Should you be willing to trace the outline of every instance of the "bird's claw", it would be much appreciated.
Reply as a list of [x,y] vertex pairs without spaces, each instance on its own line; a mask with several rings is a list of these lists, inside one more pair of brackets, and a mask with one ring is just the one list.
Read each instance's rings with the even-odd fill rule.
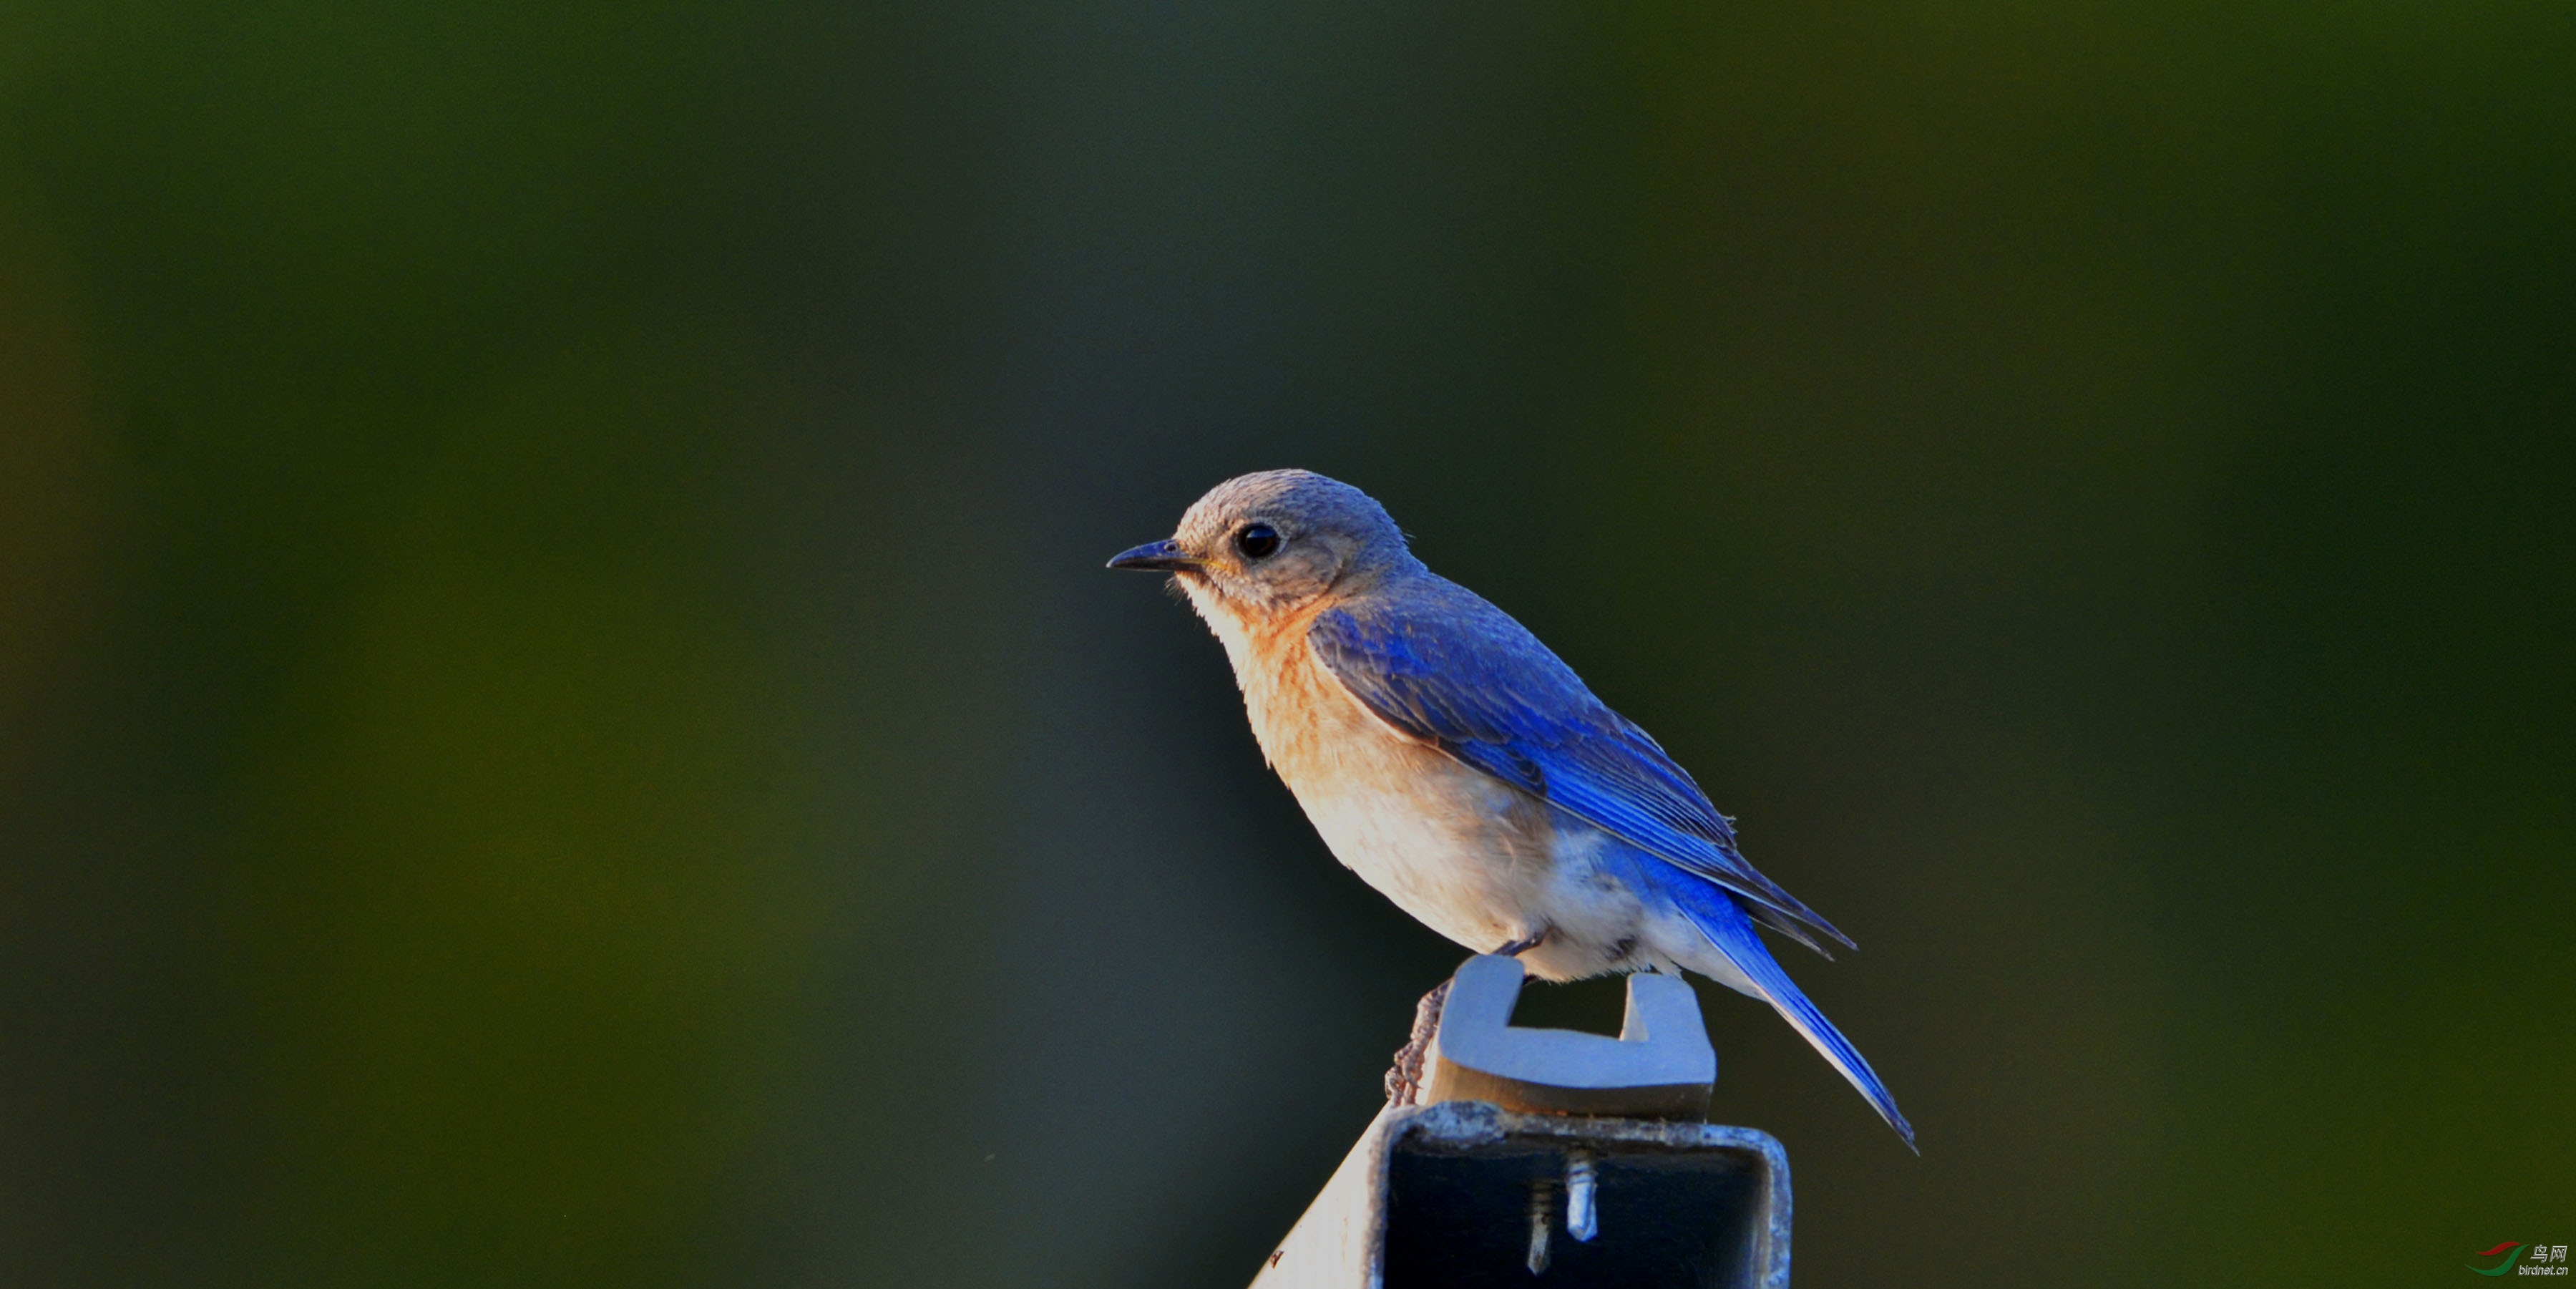
[[1384,1077],[1388,1103],[1393,1106],[1410,1106],[1418,1104],[1427,1074],[1425,1067],[1430,1045],[1436,1033],[1450,983],[1446,979],[1419,1000],[1410,1040],[1394,1055],[1394,1063]]

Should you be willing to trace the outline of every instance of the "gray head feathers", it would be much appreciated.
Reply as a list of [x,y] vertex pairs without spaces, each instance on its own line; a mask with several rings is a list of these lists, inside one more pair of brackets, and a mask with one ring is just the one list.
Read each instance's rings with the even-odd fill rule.
[[1360,489],[1316,473],[1300,469],[1281,469],[1241,475],[1216,485],[1184,514],[1177,537],[1194,547],[1222,537],[1228,529],[1254,522],[1267,523],[1288,540],[1328,533],[1370,548],[1405,550],[1404,536],[1382,506]]
[[1403,533],[1379,503],[1357,488],[1310,471],[1287,469],[1247,474],[1220,483],[1187,510],[1171,542],[1190,566],[1177,568],[1183,586],[1204,609],[1220,603],[1242,612],[1265,613],[1287,609],[1330,591],[1351,589],[1387,573],[1419,567],[1408,551]]

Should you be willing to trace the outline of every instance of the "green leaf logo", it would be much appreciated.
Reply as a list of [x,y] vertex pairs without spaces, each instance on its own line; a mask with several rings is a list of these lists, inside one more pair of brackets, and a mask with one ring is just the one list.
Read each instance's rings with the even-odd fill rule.
[[2507,1242],[2473,1256],[2482,1257],[2490,1257],[2510,1249],[2501,1263],[2491,1269],[2479,1268],[2471,1265],[2467,1268],[2483,1276],[2500,1276],[2513,1269],[2525,1245]]

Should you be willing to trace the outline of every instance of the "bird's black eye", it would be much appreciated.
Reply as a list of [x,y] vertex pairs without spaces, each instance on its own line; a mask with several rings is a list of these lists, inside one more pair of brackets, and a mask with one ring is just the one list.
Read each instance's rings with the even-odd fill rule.
[[1282,543],[1282,539],[1276,530],[1265,524],[1256,523],[1247,526],[1236,535],[1235,544],[1239,552],[1247,559],[1258,560],[1275,552]]

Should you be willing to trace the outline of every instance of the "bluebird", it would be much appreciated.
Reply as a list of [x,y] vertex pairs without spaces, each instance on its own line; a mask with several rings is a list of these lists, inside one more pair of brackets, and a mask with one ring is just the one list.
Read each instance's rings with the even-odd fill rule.
[[1305,470],[1272,470],[1224,481],[1187,509],[1174,536],[1118,554],[1109,567],[1166,572],[1227,650],[1258,745],[1336,857],[1414,918],[1473,951],[1514,956],[1538,978],[1563,981],[1612,972],[1690,970],[1773,1006],[1913,1147],[1913,1131],[1871,1066],[1786,975],[1755,929],[1761,927],[1824,954],[1820,938],[1854,948],[1850,939],[1743,859],[1730,822],[1649,734],[1601,702],[1566,664],[1503,610],[1425,567],[1382,506],[1359,489]]

